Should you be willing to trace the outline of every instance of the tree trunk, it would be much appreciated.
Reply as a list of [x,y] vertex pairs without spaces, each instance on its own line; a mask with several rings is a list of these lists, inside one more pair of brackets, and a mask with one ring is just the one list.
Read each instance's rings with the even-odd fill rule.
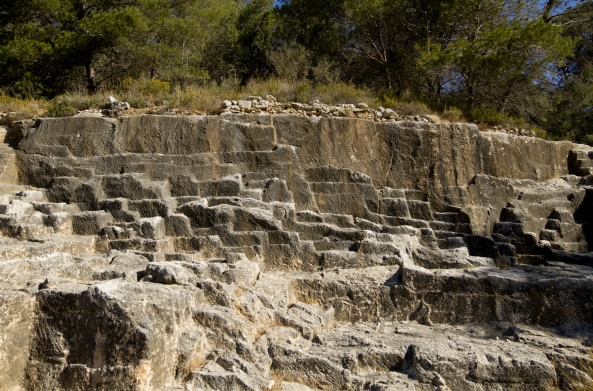
[[95,70],[92,61],[92,59],[89,59],[85,64],[87,76],[87,81],[89,93],[95,93],[97,88],[96,77]]
[[385,72],[387,76],[388,88],[389,90],[393,90],[393,86],[392,79],[390,73],[389,67],[386,67],[385,70]]
[[474,88],[474,84],[467,75],[464,74],[463,76],[465,80],[465,82],[467,89],[467,106],[469,110],[473,109],[474,103],[474,92],[475,94]]

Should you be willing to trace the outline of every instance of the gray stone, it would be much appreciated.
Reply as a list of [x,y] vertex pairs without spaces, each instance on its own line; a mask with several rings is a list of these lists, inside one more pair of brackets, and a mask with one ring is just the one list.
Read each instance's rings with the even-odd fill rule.
[[131,224],[131,228],[133,228],[137,235],[137,236],[148,239],[164,239],[166,235],[165,221],[162,217],[158,216],[157,217],[147,218],[142,218]]
[[82,235],[98,235],[101,229],[111,224],[113,221],[111,214],[101,211],[93,211],[91,212],[85,212],[73,215],[72,216],[72,227],[75,234]]
[[252,101],[248,100],[239,100],[237,104],[240,110],[250,111],[252,106]]
[[0,374],[7,389],[282,390],[508,390],[575,389],[591,387],[592,259],[590,252],[593,190],[578,176],[591,168],[592,148],[497,132],[480,132],[475,125],[439,123],[437,117],[419,116],[398,122],[396,112],[360,105],[278,104],[270,97],[250,97],[240,102],[225,102],[221,116],[121,116],[118,120],[87,115],[61,119],[42,119],[22,125],[18,155],[0,147],[0,175],[12,160],[11,186],[0,183]]

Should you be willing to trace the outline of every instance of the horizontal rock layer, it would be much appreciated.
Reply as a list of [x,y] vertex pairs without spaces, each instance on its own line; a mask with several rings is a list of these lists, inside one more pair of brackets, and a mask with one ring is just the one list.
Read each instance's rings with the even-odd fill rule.
[[16,154],[7,149],[0,160],[15,164],[24,190],[0,197],[0,306],[3,310],[0,367],[5,389],[152,389],[281,390],[333,389],[510,390],[575,389],[593,385],[589,331],[592,321],[593,276],[591,267],[593,154],[587,146],[479,131],[474,125],[407,122],[375,122],[351,119],[226,113],[220,116],[145,116],[114,119],[90,117],[38,120],[23,132]]

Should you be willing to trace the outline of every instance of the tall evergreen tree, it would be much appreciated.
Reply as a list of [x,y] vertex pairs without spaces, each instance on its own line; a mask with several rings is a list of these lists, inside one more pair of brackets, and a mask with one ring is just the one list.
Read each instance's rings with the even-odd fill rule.
[[235,0],[15,0],[11,5],[0,8],[0,16],[4,24],[0,30],[0,85],[9,85],[34,81],[44,86],[47,93],[62,91],[80,80],[84,80],[89,91],[93,93],[102,83],[114,83],[128,75],[144,74],[179,81],[194,81],[208,76],[199,66],[207,45],[226,24],[235,22],[232,18],[238,6]]
[[[86,82],[89,90],[94,91],[103,78],[108,78],[117,68],[117,52],[121,39],[132,36],[135,32],[146,28],[146,21],[139,9],[135,7],[132,0],[48,0],[15,0],[7,15],[21,16],[14,18],[7,17],[10,21],[4,26],[0,48],[0,57],[1,83],[5,85],[29,79],[37,80],[50,90],[63,89],[77,67],[84,70]],[[103,61],[114,63],[110,70],[98,69],[98,64]]]
[[593,0],[582,1],[575,6],[563,9],[555,14],[550,18],[553,23],[563,26],[565,35],[578,40],[573,52],[564,66],[559,68],[559,76],[557,80],[557,87],[553,94],[555,99],[555,108],[546,125],[546,130],[555,138],[565,138],[587,143],[593,145],[593,99]]

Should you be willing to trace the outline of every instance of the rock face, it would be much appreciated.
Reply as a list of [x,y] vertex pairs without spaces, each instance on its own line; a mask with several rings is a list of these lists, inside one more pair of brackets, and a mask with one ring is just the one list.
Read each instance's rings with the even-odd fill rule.
[[586,146],[497,133],[480,133],[474,125],[407,122],[374,122],[357,119],[228,113],[217,116],[141,116],[137,117],[41,119],[23,133],[16,156],[21,190],[0,198],[0,390],[525,390],[582,389],[593,386],[593,363],[590,333],[593,322],[593,229],[593,151]]

